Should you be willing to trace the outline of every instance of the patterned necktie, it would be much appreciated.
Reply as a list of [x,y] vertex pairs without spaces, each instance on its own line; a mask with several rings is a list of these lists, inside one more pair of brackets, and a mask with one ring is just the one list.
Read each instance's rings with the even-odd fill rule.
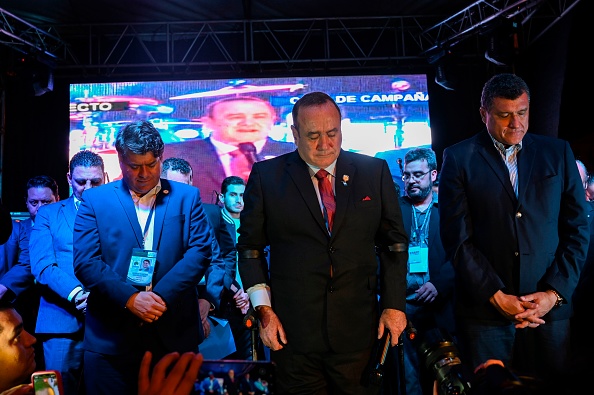
[[257,161],[257,152],[254,144],[250,143],[242,143],[238,145],[238,149],[230,153],[231,157],[231,167],[232,175],[241,177],[247,182],[250,173],[253,165],[253,163]]
[[333,220],[336,208],[335,198],[333,192],[331,183],[327,176],[329,173],[325,169],[320,169],[315,175],[318,181],[318,185],[320,194],[324,208],[324,214],[327,224],[328,230],[331,231],[332,230]]

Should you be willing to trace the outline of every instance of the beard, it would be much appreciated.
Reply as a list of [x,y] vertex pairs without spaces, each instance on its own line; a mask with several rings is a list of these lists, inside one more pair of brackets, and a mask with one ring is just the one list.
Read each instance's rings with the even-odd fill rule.
[[429,186],[423,187],[419,186],[418,189],[414,189],[409,186],[406,190],[407,196],[414,202],[420,202],[424,201],[431,192],[432,188],[431,184],[427,185]]

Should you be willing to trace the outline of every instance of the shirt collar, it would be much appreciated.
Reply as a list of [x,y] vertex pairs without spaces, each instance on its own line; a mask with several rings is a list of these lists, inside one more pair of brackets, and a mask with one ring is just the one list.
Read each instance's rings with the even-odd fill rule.
[[517,144],[506,148],[502,143],[497,140],[489,133],[488,133],[496,148],[501,152],[505,154],[506,152],[510,152],[514,150],[518,151],[522,149],[522,141],[521,141]]
[[[324,168],[328,173],[334,177],[335,177],[335,170],[337,159],[328,166]],[[309,169],[310,173],[310,177],[314,177],[314,175],[322,168],[308,164]]]
[[129,189],[130,195],[131,193],[132,198],[135,203],[143,199],[151,199],[155,197],[160,191],[162,187],[161,186],[161,181],[160,179],[156,186],[151,189],[145,195],[141,196],[135,192],[133,190]]

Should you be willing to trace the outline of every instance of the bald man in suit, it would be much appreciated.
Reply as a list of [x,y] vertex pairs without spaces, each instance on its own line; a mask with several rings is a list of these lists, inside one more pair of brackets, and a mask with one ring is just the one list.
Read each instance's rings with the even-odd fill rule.
[[[326,93],[312,92],[302,97],[294,106],[292,130],[298,150],[254,165],[244,194],[245,206],[241,214],[238,245],[240,276],[260,319],[259,332],[263,343],[271,349],[271,358],[276,364],[276,393],[326,393],[367,394],[371,391],[362,384],[363,373],[370,358],[374,342],[389,331],[394,346],[406,325],[405,298],[408,237],[404,229],[400,209],[388,165],[384,160],[341,150],[342,137],[340,109]],[[270,246],[270,267],[263,250]],[[378,283],[380,287],[380,308],[378,308]]]

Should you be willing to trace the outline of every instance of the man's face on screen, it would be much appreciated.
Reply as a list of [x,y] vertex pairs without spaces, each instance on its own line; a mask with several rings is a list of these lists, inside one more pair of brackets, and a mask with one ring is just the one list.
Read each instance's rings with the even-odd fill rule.
[[218,103],[211,111],[211,116],[205,119],[206,126],[212,130],[212,137],[216,140],[229,144],[234,145],[241,143],[259,141],[267,138],[274,123],[275,117],[274,111],[268,103],[261,101],[241,100]]

